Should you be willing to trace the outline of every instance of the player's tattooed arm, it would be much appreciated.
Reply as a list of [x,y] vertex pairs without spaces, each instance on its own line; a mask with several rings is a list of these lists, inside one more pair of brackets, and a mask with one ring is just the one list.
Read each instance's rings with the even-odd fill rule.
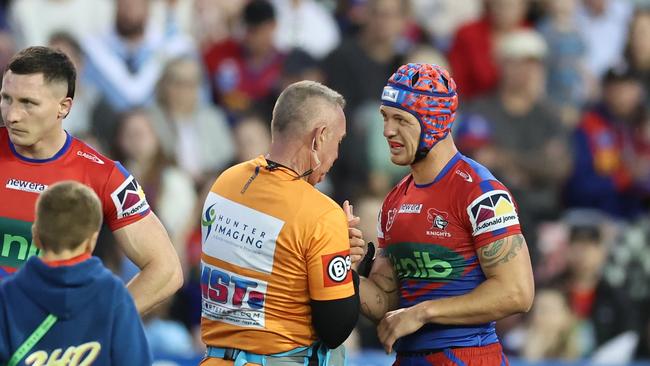
[[508,299],[508,303],[513,306],[512,312],[527,311],[531,306],[534,294],[534,288],[531,264],[525,238],[520,234],[515,234],[497,240],[478,249],[477,253],[479,258],[480,265],[488,280],[499,286]]
[[361,277],[360,288],[361,310],[364,315],[375,322],[379,322],[387,312],[396,309],[398,304],[398,292],[399,284],[392,266],[389,259],[385,255],[383,249],[379,249],[378,253],[368,278]]
[[526,243],[521,233],[517,235],[509,236],[496,241],[479,249],[479,255],[481,259],[483,269],[497,266],[510,261],[517,256]]

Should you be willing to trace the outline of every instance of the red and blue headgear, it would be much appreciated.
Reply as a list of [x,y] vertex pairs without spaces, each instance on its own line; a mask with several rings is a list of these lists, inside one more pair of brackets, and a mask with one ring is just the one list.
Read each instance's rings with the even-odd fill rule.
[[458,105],[458,97],[456,91],[456,85],[448,71],[436,65],[410,63],[400,67],[390,78],[382,93],[382,105],[398,108],[410,113],[417,118],[421,126],[421,131],[418,148],[415,158],[416,162],[425,157],[435,144],[446,137],[451,130]]

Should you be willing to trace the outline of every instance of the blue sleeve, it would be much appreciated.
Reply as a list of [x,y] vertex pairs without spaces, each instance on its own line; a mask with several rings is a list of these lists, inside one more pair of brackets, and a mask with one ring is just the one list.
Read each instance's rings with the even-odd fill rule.
[[149,366],[152,365],[152,358],[141,320],[134,303],[128,292],[123,287],[122,292],[123,299],[117,307],[115,312],[116,316],[114,321],[114,325],[111,343],[111,356],[112,364],[119,365]]

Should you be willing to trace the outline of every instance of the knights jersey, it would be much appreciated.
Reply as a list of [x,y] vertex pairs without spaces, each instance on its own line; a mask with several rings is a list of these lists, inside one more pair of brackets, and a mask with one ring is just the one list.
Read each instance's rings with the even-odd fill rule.
[[[201,277],[202,307],[201,332],[204,343],[209,346],[240,349],[257,354],[274,354],[313,344],[318,339],[311,322],[311,300],[325,301],[347,298],[355,294],[352,279],[347,219],[340,206],[302,179],[296,179],[297,173],[283,167],[270,167],[264,157],[260,157],[232,167],[218,177],[205,201],[202,217],[202,254]],[[336,314],[332,314],[332,321],[336,323]]]
[[[458,152],[446,165],[433,182],[423,185],[415,184],[411,175],[404,178],[388,195],[384,201],[379,219],[378,231],[379,245],[390,260],[400,283],[399,307],[404,308],[429,300],[462,295],[468,293],[484,282],[486,278],[480,266],[477,254],[479,248],[502,238],[521,233],[516,205],[510,192],[484,167]],[[413,334],[403,337],[396,348],[399,352],[436,349],[458,346],[479,346],[498,342],[493,322],[468,326],[458,326],[427,324]]]
[[19,155],[9,138],[6,128],[0,126],[0,280],[14,272],[25,263],[28,258],[39,252],[32,241],[31,228],[34,218],[36,198],[50,185],[60,181],[71,180],[81,182],[92,188],[99,197],[102,204],[104,220],[113,231],[139,220],[151,211],[141,188],[134,178],[122,165],[103,156],[81,141],[68,134],[65,144],[53,157],[46,159],[31,159]]

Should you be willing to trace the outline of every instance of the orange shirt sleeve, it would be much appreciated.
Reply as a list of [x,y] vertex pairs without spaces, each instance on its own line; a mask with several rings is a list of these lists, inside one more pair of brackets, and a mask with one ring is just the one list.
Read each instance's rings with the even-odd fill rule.
[[306,253],[310,298],[318,301],[341,299],[354,295],[354,290],[352,279],[349,241],[347,220],[341,208],[330,210],[320,217],[315,224],[315,228]]

